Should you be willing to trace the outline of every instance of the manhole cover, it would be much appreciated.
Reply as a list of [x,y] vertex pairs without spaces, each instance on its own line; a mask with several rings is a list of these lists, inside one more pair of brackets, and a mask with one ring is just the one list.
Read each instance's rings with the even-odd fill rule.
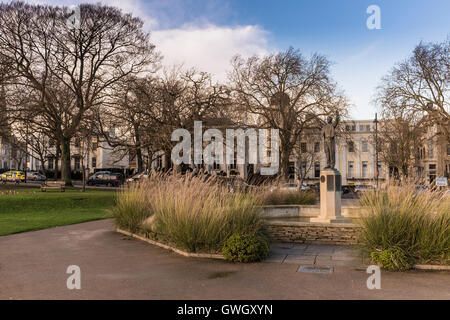
[[328,267],[310,266],[300,266],[297,271],[297,272],[301,272],[316,273],[329,274],[333,273],[334,270],[333,267]]

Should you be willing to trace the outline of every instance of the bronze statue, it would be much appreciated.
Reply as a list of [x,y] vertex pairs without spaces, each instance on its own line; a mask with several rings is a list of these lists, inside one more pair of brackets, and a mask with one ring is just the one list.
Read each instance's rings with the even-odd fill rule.
[[339,115],[340,114],[336,113],[336,120],[333,124],[333,117],[329,116],[327,123],[322,129],[322,133],[324,140],[324,148],[326,156],[327,164],[325,169],[334,169],[335,165],[335,130],[339,122]]

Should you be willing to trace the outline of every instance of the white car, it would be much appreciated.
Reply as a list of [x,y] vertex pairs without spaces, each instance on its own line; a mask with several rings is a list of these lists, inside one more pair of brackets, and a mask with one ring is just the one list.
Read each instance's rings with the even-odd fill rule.
[[131,177],[127,179],[127,182],[134,182],[138,181],[142,179],[147,179],[149,177],[147,173],[145,172],[140,172],[142,173],[138,173]]
[[[296,183],[286,183],[279,185],[271,186],[269,190],[272,191],[276,190],[277,189],[285,191],[298,191],[298,184]],[[308,186],[303,184],[300,186],[300,190],[305,191],[303,190],[308,190],[311,188]]]

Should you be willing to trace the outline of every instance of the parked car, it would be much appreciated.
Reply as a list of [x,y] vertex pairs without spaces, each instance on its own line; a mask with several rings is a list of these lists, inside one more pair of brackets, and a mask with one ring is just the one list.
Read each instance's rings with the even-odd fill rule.
[[375,190],[375,187],[371,185],[356,185],[355,188],[355,192],[358,193],[364,192],[371,191]]
[[343,186],[342,189],[342,194],[349,194],[351,192],[351,188],[348,186]]
[[[285,184],[275,185],[270,187],[269,190],[272,191],[276,190],[277,189],[285,191],[298,191],[299,187],[299,185],[296,183],[283,183]],[[303,190],[308,190],[312,189],[308,186],[303,184],[301,186],[300,184],[300,190],[305,191]]]
[[122,175],[118,173],[112,173],[109,171],[100,171],[88,177],[87,186],[102,185],[114,187],[115,187],[119,186],[122,182]]
[[7,171],[1,175],[1,179],[3,183],[6,183],[7,181],[19,183],[25,181],[25,176],[23,172],[21,171]]
[[416,191],[417,193],[426,192],[428,190],[428,186],[424,185],[416,185]]
[[238,191],[238,190],[245,193],[255,190],[256,186],[252,185],[249,184],[242,180],[238,179],[232,179],[228,181],[227,180],[226,184],[228,191],[232,193]]
[[34,171],[29,171],[31,172],[27,172],[27,180],[34,181],[46,181],[47,178],[45,176],[38,172]]
[[149,177],[147,173],[146,172],[142,172],[134,175],[126,180],[128,183],[135,182],[139,181],[143,179],[147,179]]

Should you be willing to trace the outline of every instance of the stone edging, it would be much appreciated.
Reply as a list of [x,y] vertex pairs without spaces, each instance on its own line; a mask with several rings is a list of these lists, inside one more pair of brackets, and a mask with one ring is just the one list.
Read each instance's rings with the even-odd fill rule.
[[117,228],[116,227],[116,232],[122,233],[123,234],[137,239],[148,243],[165,249],[170,250],[176,253],[186,257],[205,258],[216,259],[220,259],[224,260],[225,258],[220,254],[195,253],[190,253],[171,246],[152,240],[147,238],[127,231]]
[[450,271],[450,266],[446,265],[433,265],[421,264],[417,264],[413,266],[414,269],[419,270],[438,271]]
[[294,226],[315,227],[328,227],[335,228],[333,227],[340,228],[338,227],[345,228],[355,228],[360,229],[362,225],[350,223],[333,223],[311,222],[289,221],[283,221],[282,217],[278,219],[276,218],[272,218],[267,220],[266,221],[267,225],[280,226]]

